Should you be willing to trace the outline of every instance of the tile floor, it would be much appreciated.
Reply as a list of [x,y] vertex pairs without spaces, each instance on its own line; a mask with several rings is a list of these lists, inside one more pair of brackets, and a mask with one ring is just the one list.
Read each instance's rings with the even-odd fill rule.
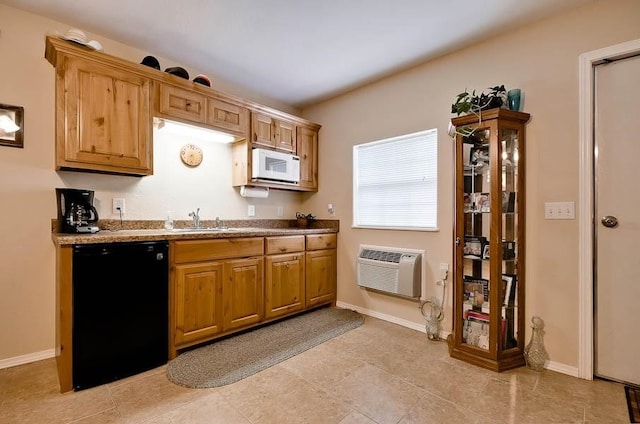
[[605,381],[585,381],[550,371],[536,372],[523,368],[498,374],[449,358],[446,343],[429,341],[425,334],[366,316],[364,325],[251,377],[228,386],[210,389],[189,389],[175,385],[166,379],[164,366],[124,380],[77,392],[59,394],[54,359],[0,370],[0,424],[21,423],[127,424],[260,423],[338,423],[342,424],[411,423],[629,423],[623,386]]

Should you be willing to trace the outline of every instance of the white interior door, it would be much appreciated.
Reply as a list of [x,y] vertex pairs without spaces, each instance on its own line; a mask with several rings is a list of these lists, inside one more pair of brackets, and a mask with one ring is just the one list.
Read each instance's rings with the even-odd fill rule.
[[640,302],[640,273],[637,268],[640,264],[640,56],[637,56],[595,66],[595,216],[595,308],[595,375],[617,381],[640,384],[640,328],[638,324],[637,313]]

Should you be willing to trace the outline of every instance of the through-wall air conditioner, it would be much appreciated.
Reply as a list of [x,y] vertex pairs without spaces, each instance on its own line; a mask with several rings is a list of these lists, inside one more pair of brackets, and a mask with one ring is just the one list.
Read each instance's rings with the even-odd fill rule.
[[417,298],[421,297],[422,253],[405,249],[361,245],[357,260],[357,277],[358,285],[364,288],[392,294]]

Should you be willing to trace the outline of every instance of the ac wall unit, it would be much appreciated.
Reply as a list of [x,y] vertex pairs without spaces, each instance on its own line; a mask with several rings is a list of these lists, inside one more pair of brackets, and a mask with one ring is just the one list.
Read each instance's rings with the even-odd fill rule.
[[357,277],[358,285],[364,288],[392,294],[417,298],[421,297],[421,275],[422,253],[396,248],[361,245],[357,260]]

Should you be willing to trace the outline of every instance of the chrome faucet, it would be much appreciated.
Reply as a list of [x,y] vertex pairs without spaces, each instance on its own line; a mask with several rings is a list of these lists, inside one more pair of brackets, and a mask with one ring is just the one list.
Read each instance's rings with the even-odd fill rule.
[[200,228],[200,221],[199,212],[200,208],[199,208],[194,212],[190,212],[189,215],[193,220],[193,228]]

